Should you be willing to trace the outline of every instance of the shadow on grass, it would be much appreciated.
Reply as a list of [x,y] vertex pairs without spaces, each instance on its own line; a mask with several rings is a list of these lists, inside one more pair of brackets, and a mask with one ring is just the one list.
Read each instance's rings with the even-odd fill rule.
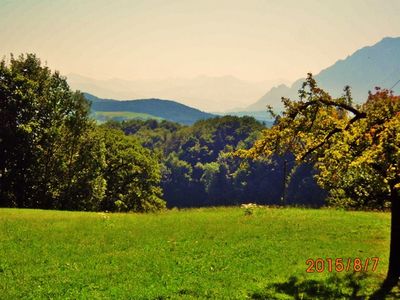
[[398,278],[396,279],[389,279],[387,278],[381,285],[379,289],[374,292],[369,299],[373,300],[377,300],[384,299],[387,297],[393,297],[393,299],[400,299],[400,292],[398,288],[397,288],[397,292],[396,292],[392,289],[397,286],[398,287],[400,283]]
[[[383,290],[382,288],[371,295],[366,295],[361,293],[362,282],[367,278],[366,273],[352,273],[341,276],[333,275],[324,280],[300,280],[296,277],[292,276],[285,282],[273,283],[267,286],[264,291],[251,294],[250,297],[253,299],[315,299],[386,299],[386,297],[391,297],[387,299],[399,299],[400,293],[392,291],[393,286],[389,289],[387,288]],[[379,290],[382,293],[377,294]]]

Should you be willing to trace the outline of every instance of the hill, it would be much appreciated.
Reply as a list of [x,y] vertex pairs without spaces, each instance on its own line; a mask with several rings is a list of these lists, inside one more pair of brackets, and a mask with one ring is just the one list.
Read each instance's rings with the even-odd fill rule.
[[[322,209],[318,210],[287,208],[276,209],[264,207],[254,208],[250,213],[248,209],[236,207],[166,211],[158,214],[123,214],[6,209],[0,209],[0,299],[274,299],[366,299],[381,282],[387,269],[389,240],[390,214],[373,212],[350,212]],[[374,272],[370,262],[367,272],[352,273],[353,263],[349,271],[335,272],[335,258],[343,258],[344,264],[349,259],[361,259],[363,267],[366,258],[379,257],[379,262]],[[323,272],[306,273],[307,261],[322,258],[326,265]],[[333,258],[333,271],[329,271],[326,258]]]
[[[192,124],[201,119],[206,119],[214,117],[214,115],[209,113],[203,112],[197,109],[169,100],[154,99],[124,100],[102,99],[88,93],[84,93],[85,97],[92,103],[92,111],[94,116],[103,114],[119,113],[121,118],[121,113],[132,113],[146,114],[148,118],[154,117],[156,119],[163,119],[188,125]],[[129,114],[124,115],[129,118]]]
[[[373,91],[375,87],[390,88],[400,79],[400,37],[396,38],[385,38],[373,46],[367,46],[357,51],[343,60],[339,60],[333,65],[323,70],[318,74],[314,76],[319,86],[329,92],[332,96],[337,97],[341,95],[345,86],[348,85],[352,88],[352,94],[355,101],[359,103],[365,101],[368,95],[368,91]],[[278,109],[282,108],[281,97],[287,97],[293,99],[298,98],[298,92],[304,79],[302,78],[293,83],[290,87],[283,84],[271,89],[261,98],[255,103],[247,107],[246,110],[251,111],[265,110],[267,103]],[[400,84],[394,90],[398,95],[400,92]]]

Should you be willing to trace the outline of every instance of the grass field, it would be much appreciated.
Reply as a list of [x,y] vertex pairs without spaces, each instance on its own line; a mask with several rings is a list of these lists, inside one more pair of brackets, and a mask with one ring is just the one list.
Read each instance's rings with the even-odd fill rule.
[[[319,210],[286,208],[257,208],[252,215],[245,215],[243,208],[210,208],[179,211],[175,210],[154,214],[115,214],[8,209],[0,209],[0,299],[195,299],[200,298],[223,299],[294,299],[347,299],[371,294],[383,280],[387,269],[390,215],[386,213],[368,212],[351,212],[323,209]],[[376,272],[369,271],[365,273],[338,272],[306,273],[306,259],[327,258],[357,258],[380,257]]]
[[164,120],[163,119],[163,118],[144,113],[131,112],[123,111],[109,112],[111,111],[97,111],[92,113],[93,118],[101,122],[104,122],[108,120],[115,120],[120,121],[125,120],[136,119],[143,120],[154,119],[160,121]]

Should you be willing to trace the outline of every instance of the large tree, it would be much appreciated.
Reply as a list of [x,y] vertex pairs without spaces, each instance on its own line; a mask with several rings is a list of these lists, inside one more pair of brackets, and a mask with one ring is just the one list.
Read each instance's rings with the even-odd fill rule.
[[[283,155],[289,152],[294,154],[298,163],[313,163],[318,171],[317,179],[321,186],[333,192],[347,194],[342,199],[352,198],[359,201],[363,206],[368,203],[381,206],[386,204],[391,207],[392,216],[391,221],[391,236],[389,266],[385,285],[392,286],[399,281],[400,273],[400,120],[400,97],[393,95],[391,91],[377,89],[375,93],[371,93],[365,103],[361,105],[354,105],[350,90],[347,86],[342,97],[335,99],[318,87],[310,73],[299,93],[300,99],[296,101],[283,98],[285,110],[272,128],[264,131],[262,138],[258,140],[250,150],[241,152],[240,156],[255,157],[264,156],[271,157],[275,154]],[[349,196],[351,190],[358,190]]]
[[146,212],[159,210],[165,208],[165,201],[161,199],[162,191],[160,186],[161,174],[160,166],[155,155],[149,149],[143,148],[134,136],[127,136],[120,130],[104,127],[98,129],[98,135],[102,141],[105,147],[105,157],[106,165],[103,171],[103,175],[107,185],[106,195],[101,203],[101,209],[114,211],[116,210]]
[[104,162],[99,144],[92,139],[93,135],[94,123],[88,118],[89,104],[81,93],[71,91],[65,79],[57,72],[53,72],[47,67],[42,65],[39,59],[32,53],[14,58],[12,55],[8,63],[3,59],[0,63],[0,200],[0,206],[72,209],[95,209],[97,205],[104,195],[105,184],[101,177],[101,169]]

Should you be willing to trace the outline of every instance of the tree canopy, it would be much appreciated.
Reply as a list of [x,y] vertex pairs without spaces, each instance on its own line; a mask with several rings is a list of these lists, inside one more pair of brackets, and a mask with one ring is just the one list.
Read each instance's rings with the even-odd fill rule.
[[110,128],[120,128],[127,134],[139,139],[143,146],[150,149],[153,153],[157,153],[162,169],[161,186],[164,192],[164,197],[169,207],[190,207],[224,205],[234,205],[251,202],[262,204],[276,205],[281,203],[280,199],[283,193],[287,194],[287,204],[292,204],[312,206],[321,206],[326,194],[316,183],[313,177],[314,171],[311,165],[302,166],[287,188],[283,181],[286,160],[288,168],[293,165],[293,156],[278,157],[276,162],[271,164],[261,159],[257,161],[248,160],[244,162],[240,159],[228,154],[238,149],[248,149],[260,135],[265,126],[251,117],[223,116],[199,121],[190,126],[184,126],[167,121],[158,122],[154,120],[131,120],[120,123],[110,122],[104,125]]
[[[79,210],[101,210],[106,201],[108,210],[117,210],[116,204],[108,202],[121,200],[128,210],[144,211],[162,208],[166,203],[159,198],[161,194],[159,187],[160,169],[154,156],[149,154],[141,145],[121,133],[102,132],[89,117],[90,105],[79,91],[71,91],[65,78],[57,72],[52,72],[47,66],[42,66],[40,61],[33,53],[16,57],[11,56],[9,63],[3,59],[0,63],[0,118],[1,122],[0,133],[0,206]],[[114,183],[117,177],[120,182],[131,182],[121,186],[117,192]],[[114,169],[115,160],[123,161],[123,167]],[[118,199],[108,197],[112,191]]]

